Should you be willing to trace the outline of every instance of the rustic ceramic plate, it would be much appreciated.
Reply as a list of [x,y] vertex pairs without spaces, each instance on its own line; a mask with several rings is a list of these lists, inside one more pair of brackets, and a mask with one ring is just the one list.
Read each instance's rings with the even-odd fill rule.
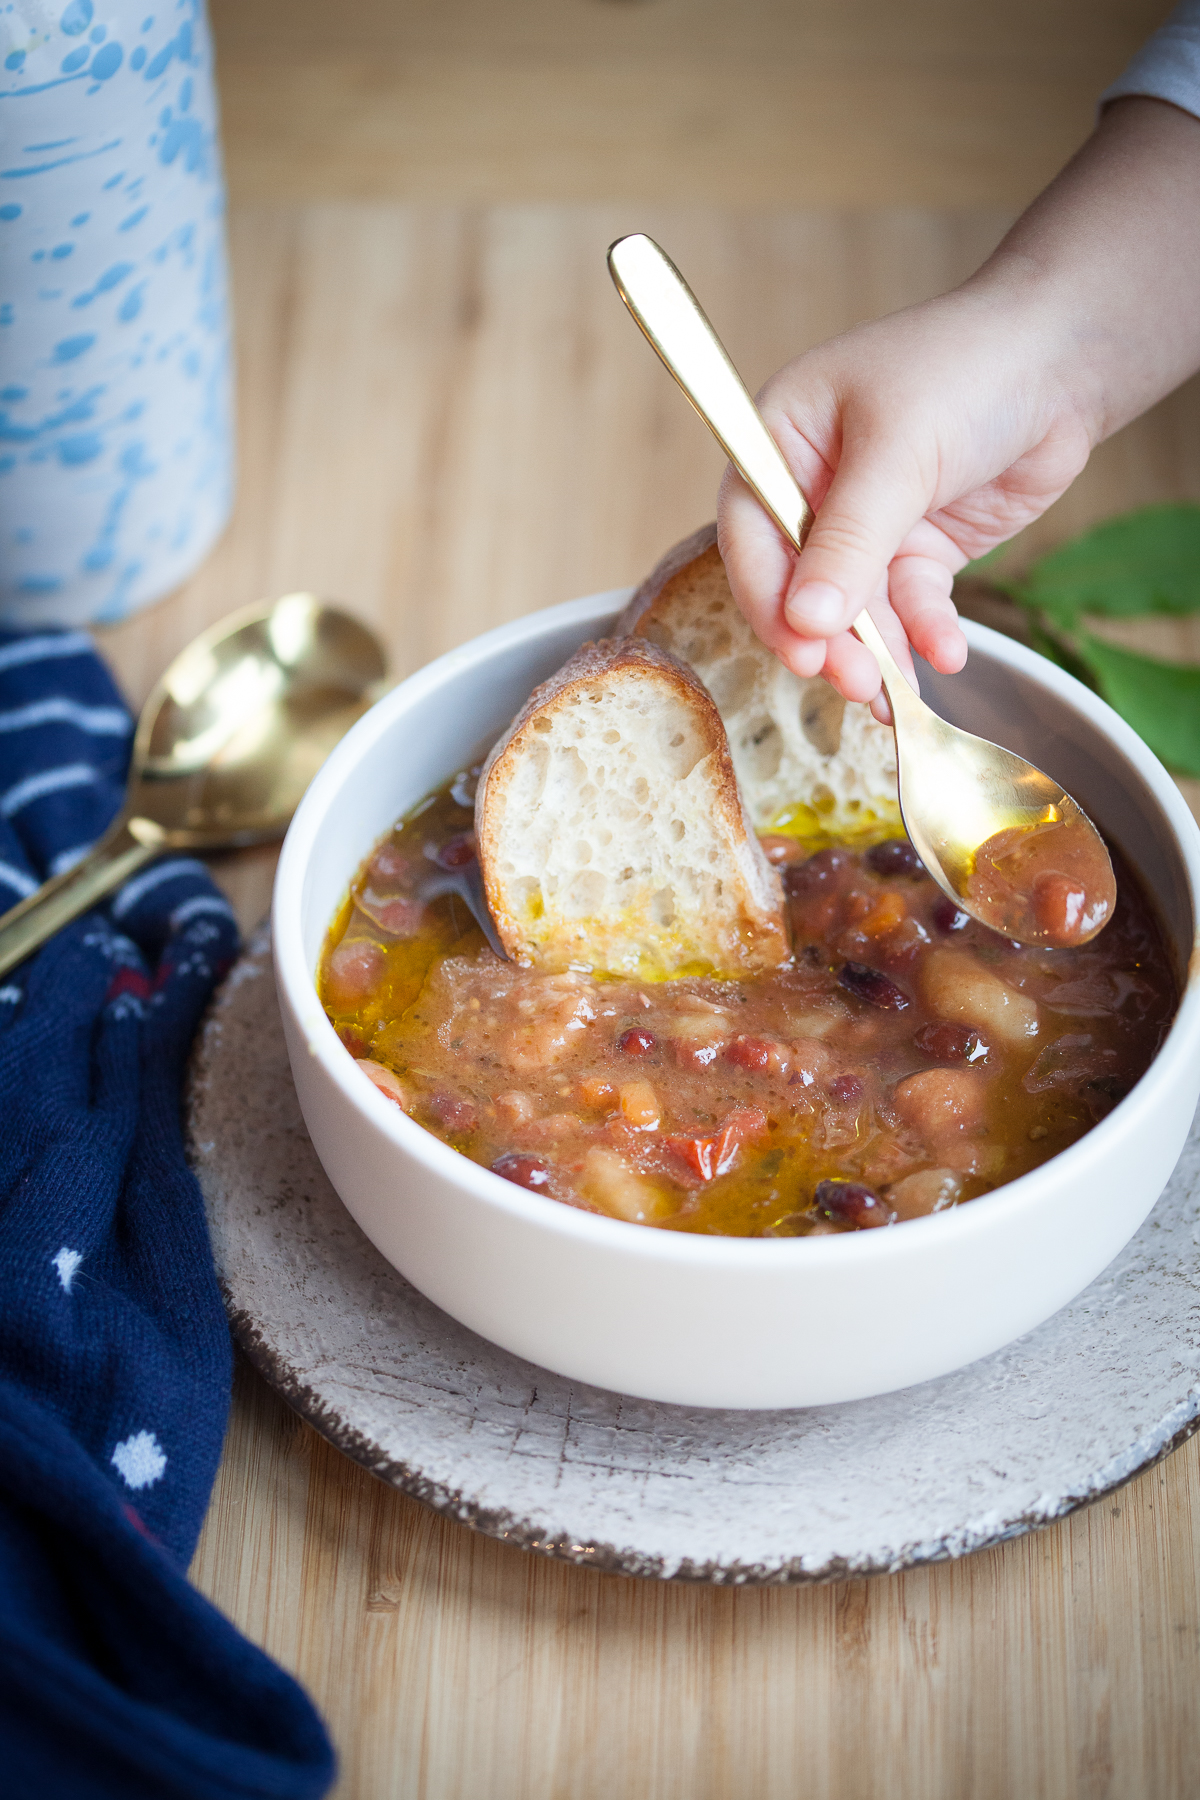
[[391,1267],[351,1220],[319,1166],[299,1114],[280,1026],[266,932],[260,932],[220,993],[195,1050],[188,1104],[190,1140],[235,1336],[261,1372],[326,1438],[385,1480],[475,1529],[566,1560],[632,1574],[725,1583],[807,1581],[886,1571],[965,1553],[1045,1524],[1111,1490],[1179,1445],[1200,1423],[1200,1122],[1194,1129],[1170,1184],[1136,1237],[1088,1290],[1038,1330],[983,1361],[936,1382],[853,1404],[780,1412],[707,1411],[640,1401],[570,1383],[492,1346],[437,1309]]

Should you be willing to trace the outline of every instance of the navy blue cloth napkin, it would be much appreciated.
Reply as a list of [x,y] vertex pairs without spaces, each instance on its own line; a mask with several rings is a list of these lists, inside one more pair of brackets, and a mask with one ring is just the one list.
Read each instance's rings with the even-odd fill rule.
[[[172,855],[137,873],[104,908],[71,924],[0,986],[0,1791],[37,1800],[257,1796],[301,1800],[327,1791],[334,1755],[319,1719],[301,1689],[192,1588],[185,1577],[218,1463],[228,1408],[232,1355],[198,1188],[184,1158],[179,1102],[184,1060],[203,1007],[238,947],[233,913],[197,860]],[[0,911],[81,855],[118,810],[131,746],[132,720],[89,638],[78,631],[0,636]]]

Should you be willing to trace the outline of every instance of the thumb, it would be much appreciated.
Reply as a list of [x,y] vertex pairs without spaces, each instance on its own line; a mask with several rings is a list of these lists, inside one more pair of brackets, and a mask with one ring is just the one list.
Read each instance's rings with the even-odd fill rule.
[[856,616],[885,587],[888,565],[903,541],[924,512],[930,498],[911,470],[901,471],[893,459],[873,448],[845,452],[796,562],[784,604],[784,619],[802,637],[830,638],[848,627]]

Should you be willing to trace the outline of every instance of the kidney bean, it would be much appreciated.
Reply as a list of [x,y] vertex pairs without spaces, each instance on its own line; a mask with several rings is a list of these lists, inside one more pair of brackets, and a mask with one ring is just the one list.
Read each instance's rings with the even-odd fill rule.
[[895,838],[873,846],[866,854],[865,861],[873,873],[881,877],[896,877],[917,879],[924,875],[925,869],[915,849],[907,838]]
[[1055,945],[1068,946],[1073,944],[1081,933],[1087,898],[1086,890],[1081,883],[1055,871],[1043,871],[1034,880],[1032,894],[1034,915],[1047,938]]
[[724,1059],[732,1065],[748,1070],[773,1072],[780,1074],[786,1074],[790,1061],[784,1046],[774,1041],[746,1035],[739,1035],[724,1050]]
[[653,1053],[657,1047],[657,1040],[651,1032],[641,1027],[634,1026],[627,1029],[617,1038],[617,1049],[625,1055],[640,1057]]
[[424,904],[419,900],[403,896],[381,899],[377,899],[372,895],[360,895],[359,904],[372,920],[385,931],[396,936],[412,936],[419,932],[425,920]]
[[359,939],[340,943],[330,956],[326,971],[326,1001],[334,1012],[355,1010],[370,998],[378,984],[384,967],[385,955],[381,945],[370,940]]
[[440,1092],[432,1095],[427,1102],[429,1109],[443,1129],[454,1135],[464,1135],[474,1131],[477,1124],[477,1114],[475,1106],[470,1102],[450,1093]]
[[926,1025],[914,1035],[913,1044],[922,1054],[942,1062],[963,1062],[978,1063],[987,1059],[988,1048],[977,1032],[967,1025],[946,1021],[938,1021]]
[[839,984],[849,992],[883,1010],[890,1011],[904,1011],[911,1005],[909,997],[899,986],[879,971],[861,963],[848,960],[838,973]]
[[793,864],[785,869],[783,877],[785,891],[790,898],[808,897],[821,889],[835,884],[842,871],[849,865],[851,859],[845,851],[830,847],[815,854],[803,862]]
[[507,1180],[530,1191],[542,1191],[549,1187],[551,1178],[548,1166],[541,1158],[527,1154],[511,1152],[502,1155],[491,1165],[492,1171]]
[[368,872],[372,880],[379,880],[387,884],[393,883],[409,872],[410,865],[408,856],[398,845],[390,841],[386,841],[378,847],[372,856],[368,865]]
[[823,1180],[817,1185],[814,1196],[814,1207],[819,1216],[858,1229],[890,1225],[898,1218],[895,1210],[869,1188],[860,1183],[835,1178]]
[[852,1103],[862,1099],[864,1091],[863,1082],[856,1074],[846,1073],[834,1077],[829,1084],[830,1093],[841,1103]]
[[970,916],[948,897],[943,894],[934,904],[932,915],[935,926],[942,932],[947,934],[963,930],[971,921]]
[[439,847],[427,847],[427,855],[432,848],[432,858],[440,867],[449,870],[465,867],[476,860],[477,855],[475,842],[473,834],[467,833],[453,837]]

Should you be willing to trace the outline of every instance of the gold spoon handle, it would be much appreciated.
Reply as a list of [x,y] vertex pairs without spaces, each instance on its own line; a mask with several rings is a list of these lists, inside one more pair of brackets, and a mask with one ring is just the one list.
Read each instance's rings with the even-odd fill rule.
[[126,814],[121,814],[81,861],[72,868],[42,885],[36,891],[0,917],[0,978],[15,968],[65,925],[95,905],[161,851],[161,844],[140,842],[130,830]]
[[[616,241],[608,252],[609,269],[619,293],[649,342],[724,449],[725,453],[788,540],[799,552],[812,519],[811,509],[716,332],[678,269],[652,238],[639,233]],[[851,627],[879,662],[886,692],[894,707],[917,700],[914,691],[888,649],[873,620],[864,609]]]

